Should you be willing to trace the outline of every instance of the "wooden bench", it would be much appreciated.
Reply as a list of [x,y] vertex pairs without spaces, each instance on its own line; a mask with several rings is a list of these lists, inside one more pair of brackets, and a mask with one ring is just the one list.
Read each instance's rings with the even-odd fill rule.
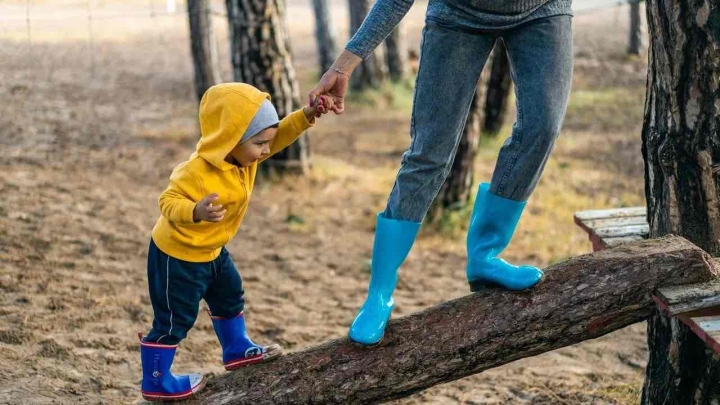
[[632,207],[628,208],[597,210],[592,210],[579,212],[574,215],[574,219],[575,223],[588,233],[594,252],[605,248],[615,246],[623,243],[635,241],[648,238],[649,228],[646,217],[646,207]]
[[[654,294],[653,298],[662,312],[671,317],[676,317],[685,324],[716,353],[720,354],[720,280],[708,283],[661,288]],[[624,243],[631,242],[647,238],[649,233],[645,207],[632,207],[628,208],[597,210],[593,210],[578,212],[574,215],[574,222],[587,233],[592,244],[593,252]]]

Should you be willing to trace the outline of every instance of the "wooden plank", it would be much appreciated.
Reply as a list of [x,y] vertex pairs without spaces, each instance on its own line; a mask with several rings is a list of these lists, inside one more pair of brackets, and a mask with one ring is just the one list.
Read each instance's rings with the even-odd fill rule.
[[695,311],[706,308],[711,308],[716,306],[720,307],[720,280],[717,280],[707,283],[669,287],[665,287],[658,289],[657,295],[665,302],[671,315],[675,315],[692,311]]
[[617,237],[638,235],[643,236],[648,235],[649,231],[649,226],[647,223],[642,225],[635,225],[614,227],[598,228],[594,230],[594,233],[603,239],[608,238],[613,238]]
[[681,314],[678,318],[691,328],[692,331],[712,349],[717,353],[720,354],[720,315],[704,317],[698,317],[692,318],[682,315]]
[[692,318],[695,323],[702,329],[706,332],[720,332],[720,315],[716,315],[718,316],[714,316],[698,317]]
[[633,207],[629,208],[596,210],[591,210],[575,213],[574,218],[574,222],[589,235],[589,239],[592,243],[593,251],[598,251],[608,247],[615,246],[625,243],[638,241],[647,238],[649,232],[649,228],[646,218],[646,211],[645,207]]
[[643,216],[618,217],[604,218],[589,220],[581,221],[587,226],[593,229],[609,227],[614,226],[637,225],[647,225],[647,220],[646,216],[642,215]]
[[[720,355],[720,307],[714,307],[700,310],[713,312],[713,315],[692,317],[685,313],[676,315],[679,320],[684,323],[702,340],[713,350]],[[669,312],[670,310],[663,298],[658,294],[654,294],[653,299],[664,314],[672,316]]]
[[642,216],[646,216],[646,207],[632,207],[628,208],[611,209],[593,210],[582,211],[575,214],[576,218],[581,221],[595,220],[605,218],[629,217]]
[[629,243],[639,241],[647,238],[639,235],[633,235],[631,236],[626,236],[610,238],[606,238],[602,239],[603,242],[606,247],[612,247],[617,246],[624,243]]

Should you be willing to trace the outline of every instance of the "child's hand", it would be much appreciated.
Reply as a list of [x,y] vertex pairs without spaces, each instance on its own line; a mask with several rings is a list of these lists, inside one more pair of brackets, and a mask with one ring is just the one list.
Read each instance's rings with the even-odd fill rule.
[[325,95],[317,97],[317,103],[314,105],[309,105],[304,107],[303,110],[309,122],[314,118],[326,114],[333,109],[334,104],[332,98]]
[[202,220],[210,222],[218,222],[222,220],[226,212],[226,210],[222,208],[222,204],[213,205],[213,202],[217,201],[219,197],[217,193],[213,193],[206,196],[195,205],[193,212],[193,221],[197,222]]

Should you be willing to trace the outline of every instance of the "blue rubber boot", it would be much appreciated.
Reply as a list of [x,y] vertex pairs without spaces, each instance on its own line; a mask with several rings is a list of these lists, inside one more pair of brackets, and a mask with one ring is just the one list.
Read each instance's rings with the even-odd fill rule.
[[201,374],[195,373],[184,375],[173,375],[170,370],[177,347],[177,345],[166,345],[141,341],[141,361],[143,374],[141,388],[143,398],[149,401],[159,401],[166,402],[187,399],[204,387],[205,379]]
[[478,291],[489,285],[497,285],[512,290],[524,290],[537,284],[543,278],[543,272],[538,268],[531,266],[515,266],[497,257],[509,244],[520,218],[526,203],[503,198],[491,193],[488,183],[482,183],[479,188],[474,206],[467,238],[468,262],[466,272],[471,291]]
[[393,293],[397,283],[397,276],[398,270],[408,254],[414,242],[421,224],[414,222],[388,219],[378,214],[372,257],[371,277],[367,299],[350,327],[349,336],[351,340],[364,345],[375,345],[382,339],[387,322],[394,307]]
[[266,347],[257,345],[249,338],[247,333],[244,315],[242,312],[234,318],[225,318],[214,316],[208,311],[211,317],[214,329],[222,347],[223,357],[223,363],[227,371],[269,360],[277,357],[282,354],[282,350],[280,346],[275,344]]

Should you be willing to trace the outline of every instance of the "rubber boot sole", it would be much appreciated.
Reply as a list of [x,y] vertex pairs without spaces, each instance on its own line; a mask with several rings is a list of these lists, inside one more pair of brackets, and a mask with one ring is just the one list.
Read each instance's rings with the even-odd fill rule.
[[267,352],[265,353],[247,358],[235,360],[227,363],[224,366],[227,371],[232,371],[244,367],[265,362],[271,361],[280,357],[283,353],[282,348],[278,345],[271,345],[267,347]]
[[520,290],[512,290],[505,287],[499,284],[489,281],[481,280],[477,280],[469,282],[468,283],[470,287],[470,292],[478,292],[486,289],[491,287],[500,288],[506,289],[511,291],[524,292],[529,291],[543,283],[546,277],[542,277],[537,283],[527,288]]
[[203,375],[201,382],[197,385],[195,389],[188,393],[177,396],[154,395],[142,393],[142,397],[146,400],[152,402],[162,402],[162,403],[179,401],[186,400],[191,398],[203,389],[207,383],[207,379]]

